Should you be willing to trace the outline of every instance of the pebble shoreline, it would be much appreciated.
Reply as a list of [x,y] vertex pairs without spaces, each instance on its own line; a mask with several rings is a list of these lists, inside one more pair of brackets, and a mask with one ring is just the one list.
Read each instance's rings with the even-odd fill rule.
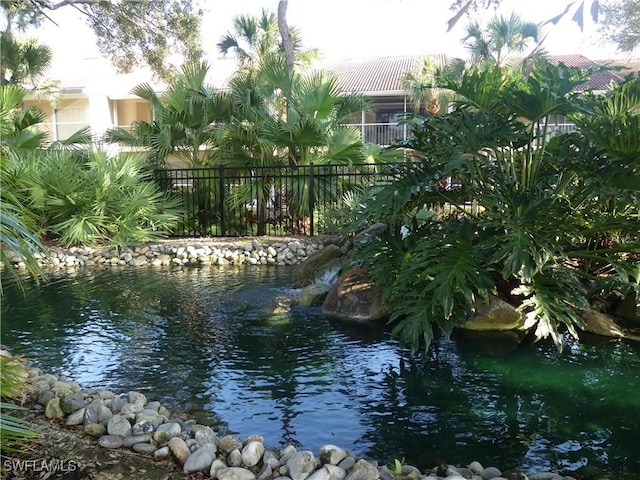
[[[152,266],[157,267],[199,265],[274,265],[279,266],[294,265],[302,262],[324,245],[321,241],[311,238],[307,240],[293,240],[261,241],[257,239],[231,242],[215,241],[168,241],[160,243],[150,243],[135,247],[71,247],[67,249],[56,246],[48,248],[48,255],[36,254],[39,263],[42,267],[59,269],[83,267],[112,266],[124,266],[137,267]],[[25,268],[25,264],[12,252],[7,253],[14,268]]]
[[296,449],[292,444],[282,448],[264,446],[263,436],[254,435],[241,439],[233,435],[218,436],[210,426],[198,424],[182,415],[175,417],[159,401],[148,401],[147,396],[134,390],[120,396],[109,390],[84,390],[79,384],[64,377],[43,372],[35,367],[28,370],[28,387],[25,400],[33,409],[44,413],[47,419],[62,423],[67,427],[81,429],[85,435],[95,438],[98,447],[109,449],[128,448],[139,454],[146,455],[156,460],[172,459],[185,474],[200,472],[210,478],[220,480],[438,480],[576,480],[570,476],[564,476],[551,472],[514,472],[504,473],[494,466],[485,467],[477,460],[465,466],[440,465],[424,472],[411,465],[401,464],[396,467],[381,465],[375,460],[361,458],[336,445],[323,445],[316,456],[312,451]]
[[[266,447],[260,434],[243,439],[228,434],[220,438],[209,426],[196,424],[193,420],[173,417],[168,409],[157,401],[149,402],[143,393],[132,391],[120,396],[108,390],[84,390],[77,382],[35,369],[29,369],[27,402],[51,420],[62,422],[68,427],[81,429],[85,435],[95,438],[98,447],[110,449],[126,448],[158,460],[170,458],[187,474],[201,472],[213,479],[224,480],[408,480],[462,479],[473,480],[576,480],[553,472],[503,472],[495,466],[484,467],[478,460],[465,466],[440,465],[424,471],[407,464],[392,467],[381,465],[375,460],[361,458],[335,445],[324,445],[317,455],[307,450],[298,451],[292,444],[284,448]],[[159,267],[174,267],[216,265],[270,265],[281,266],[298,264],[323,247],[323,241],[308,239],[261,241],[257,239],[226,243],[219,241],[178,241],[148,244],[132,248],[50,247],[48,256],[39,256],[39,262],[44,268],[71,269],[82,267],[152,266]],[[24,264],[17,258],[8,254],[15,268],[24,268]]]

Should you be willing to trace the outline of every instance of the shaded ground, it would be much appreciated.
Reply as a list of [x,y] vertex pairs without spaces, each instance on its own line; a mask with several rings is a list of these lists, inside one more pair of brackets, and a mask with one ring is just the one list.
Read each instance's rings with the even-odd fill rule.
[[30,411],[23,416],[32,423],[32,427],[38,434],[37,438],[30,440],[16,452],[2,452],[2,460],[0,464],[4,469],[0,477],[7,480],[145,480],[153,479],[169,480],[205,478],[203,474],[186,475],[172,459],[155,461],[152,457],[138,454],[128,449],[109,450],[98,446],[96,439],[84,436],[79,427],[66,427],[46,419],[43,414]]

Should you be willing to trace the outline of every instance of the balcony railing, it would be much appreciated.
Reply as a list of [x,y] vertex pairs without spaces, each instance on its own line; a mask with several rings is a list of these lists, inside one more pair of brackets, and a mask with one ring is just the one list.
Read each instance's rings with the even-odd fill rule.
[[[408,125],[403,125],[396,123],[371,123],[367,124],[349,124],[359,129],[362,133],[363,142],[368,143],[372,143],[383,146],[388,146],[400,140],[407,140],[410,136],[410,130]],[[547,135],[552,136],[558,134],[571,132],[576,130],[576,126],[571,123],[564,123],[560,124],[552,124],[547,127]]]
[[370,123],[366,124],[349,124],[359,129],[362,133],[363,142],[367,143],[371,143],[383,146],[388,146],[400,140],[406,140],[409,135],[409,126],[396,123]]
[[[348,125],[358,128],[362,134],[363,142],[367,143],[371,143],[383,146],[388,146],[402,140],[407,140],[410,135],[410,130],[408,125],[403,125],[396,123],[377,123],[359,124],[355,123]],[[40,124],[40,128],[50,134],[52,139],[54,138],[54,131],[58,132],[57,139],[65,139],[80,129],[91,126],[85,122],[60,122],[56,124],[52,123],[44,123]],[[552,136],[557,134],[575,131],[576,127],[573,123],[563,123],[561,124],[552,124],[547,127],[547,135]],[[132,128],[131,125],[119,125],[119,127],[131,132]],[[103,142],[105,139],[95,139],[96,142]]]
[[547,126],[547,135],[552,136],[558,134],[572,132],[576,130],[576,125],[572,123],[565,123],[561,124],[552,124]]

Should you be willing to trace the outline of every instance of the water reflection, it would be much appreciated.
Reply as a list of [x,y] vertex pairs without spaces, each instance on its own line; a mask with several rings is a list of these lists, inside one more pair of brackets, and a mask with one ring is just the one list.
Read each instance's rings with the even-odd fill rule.
[[468,338],[438,339],[429,352],[412,357],[390,340],[385,326],[364,327],[323,318],[319,310],[294,307],[289,314],[272,317],[264,313],[277,295],[290,293],[290,270],[283,268],[214,268],[96,270],[77,276],[63,276],[42,287],[28,286],[26,298],[7,284],[2,304],[2,343],[31,358],[45,370],[66,374],[88,388],[109,388],[122,393],[136,388],[225,432],[264,435],[267,445],[293,444],[316,452],[322,444],[333,443],[385,461],[403,457],[415,465],[430,466],[439,463],[466,463],[473,459],[507,468],[575,471],[585,467],[599,469],[619,478],[632,479],[640,469],[636,446],[640,440],[640,350],[638,346],[619,341],[595,347],[570,342],[562,355],[546,344],[496,342],[496,338]]

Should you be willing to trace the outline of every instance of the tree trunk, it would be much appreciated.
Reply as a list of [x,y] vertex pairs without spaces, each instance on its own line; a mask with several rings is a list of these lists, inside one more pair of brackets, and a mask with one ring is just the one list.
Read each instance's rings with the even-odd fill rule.
[[294,51],[292,35],[286,19],[286,15],[288,4],[288,0],[279,0],[278,9],[278,24],[286,59],[290,77],[293,79],[294,67]]
[[[294,72],[294,66],[295,56],[292,35],[286,19],[286,15],[288,4],[288,0],[279,0],[278,9],[278,25],[281,37],[287,65],[288,69],[290,85],[290,91],[293,92]],[[291,146],[288,150],[288,161],[290,166],[296,166],[296,154],[295,147]],[[289,99],[286,100],[286,115],[289,119]]]

